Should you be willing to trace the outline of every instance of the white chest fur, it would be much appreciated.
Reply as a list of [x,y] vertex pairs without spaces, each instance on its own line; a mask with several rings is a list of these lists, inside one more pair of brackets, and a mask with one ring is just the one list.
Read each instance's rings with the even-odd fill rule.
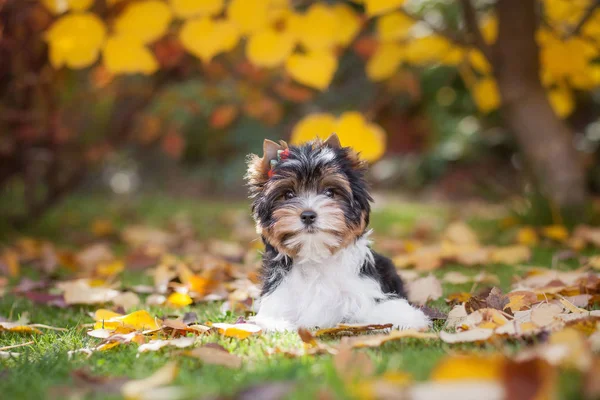
[[266,330],[292,330],[301,327],[331,327],[343,322],[350,323],[393,323],[400,328],[427,326],[429,322],[422,312],[413,308],[403,299],[388,300],[386,295],[382,291],[378,282],[366,276],[361,276],[360,271],[365,261],[373,262],[367,238],[361,238],[354,244],[323,260],[297,261],[275,290],[261,299],[258,312],[255,321]]

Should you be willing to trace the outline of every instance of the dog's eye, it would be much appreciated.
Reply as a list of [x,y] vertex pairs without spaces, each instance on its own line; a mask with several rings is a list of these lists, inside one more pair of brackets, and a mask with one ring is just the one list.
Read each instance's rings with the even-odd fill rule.
[[333,189],[327,188],[329,189],[327,189],[322,193],[326,196],[330,198],[333,198],[335,193]]
[[284,193],[284,198],[287,200],[291,199],[295,197],[295,193],[293,191],[289,190]]

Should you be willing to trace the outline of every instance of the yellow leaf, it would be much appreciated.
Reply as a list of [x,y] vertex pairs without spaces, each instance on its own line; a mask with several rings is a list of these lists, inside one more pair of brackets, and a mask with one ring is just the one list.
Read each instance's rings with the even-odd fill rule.
[[568,117],[573,111],[575,107],[574,97],[572,91],[568,88],[564,86],[560,86],[556,88],[549,91],[548,96],[550,103],[552,107],[555,112],[559,117],[564,118]]
[[118,274],[124,270],[125,266],[124,262],[121,260],[116,260],[111,262],[101,263],[96,267],[96,274],[102,277],[112,277]]
[[218,323],[211,325],[218,329],[219,333],[229,337],[234,337],[240,339],[244,339],[254,334],[257,334],[261,332],[261,328],[256,325],[248,323],[236,324]]
[[519,245],[503,247],[493,249],[490,254],[490,261],[495,263],[508,264],[516,264],[527,261],[531,258],[531,252],[530,248],[525,246]]
[[366,73],[368,78],[376,82],[384,80],[389,78],[395,74],[403,59],[404,53],[401,46],[393,41],[388,43],[380,43],[375,52],[369,60],[366,66]]
[[472,95],[477,106],[482,113],[488,113],[496,109],[500,106],[500,95],[495,80],[489,77],[485,77],[475,83],[471,89]]
[[564,242],[568,239],[569,233],[565,226],[561,225],[553,225],[547,226],[542,228],[541,232],[544,237],[560,242]]
[[380,15],[398,8],[404,4],[405,0],[364,0],[366,8],[366,12],[368,16]]
[[158,68],[158,64],[152,52],[138,39],[134,37],[124,36],[114,36],[109,38],[103,51],[104,64],[109,72],[116,74],[120,73],[127,74],[141,73],[146,75],[155,72]]
[[269,22],[269,0],[231,0],[227,9],[228,20],[235,24],[242,34],[246,34],[256,32],[265,28]]
[[220,53],[232,50],[237,44],[239,40],[239,35],[238,31],[234,25],[227,21],[214,21],[208,18],[201,18],[187,21],[182,28],[179,35],[181,41],[185,49],[205,62],[209,62],[214,56]]
[[357,112],[347,112],[342,114],[338,120],[334,130],[338,135],[343,146],[351,147],[355,150],[360,153],[361,158],[367,161],[372,162],[376,161],[384,155],[386,139],[384,130],[378,125],[366,121],[361,113]]
[[399,40],[406,38],[410,30],[416,22],[414,20],[403,13],[399,12],[394,12],[382,16],[377,20],[376,29],[379,39],[386,41]]
[[448,356],[437,364],[431,374],[430,379],[434,381],[458,381],[462,380],[485,381],[491,381],[501,379],[503,373],[504,359],[501,355],[458,355]]
[[469,54],[469,60],[472,66],[478,71],[486,75],[492,73],[492,68],[486,57],[484,55],[480,50],[470,50],[468,56]]
[[93,4],[94,0],[42,0],[42,4],[50,11],[55,14],[60,14],[65,12],[69,10],[76,11],[85,11]]
[[335,117],[329,114],[321,113],[315,113],[317,114],[312,114],[306,117],[296,124],[291,135],[291,143],[297,145],[307,142],[316,138],[319,138],[323,140],[327,139],[334,131],[336,121]]
[[292,132],[291,139],[291,143],[298,145],[317,138],[324,140],[334,132],[338,135],[342,146],[351,147],[358,152],[360,152],[361,158],[371,162],[375,161],[381,157],[385,150],[385,134],[382,128],[375,124],[368,123],[359,112],[345,112],[336,120],[331,114],[312,114],[297,123]]
[[335,37],[338,44],[345,46],[349,45],[358,33],[361,27],[361,19],[350,6],[341,3],[337,3],[331,7],[338,21],[338,28],[335,33]]
[[170,306],[175,307],[184,307],[192,303],[193,301],[189,295],[177,292],[174,292],[167,298],[167,302]]
[[481,32],[483,36],[486,43],[491,44],[495,43],[497,38],[498,28],[498,21],[495,15],[491,15],[484,18],[481,24]]
[[533,246],[537,244],[539,240],[537,233],[532,227],[522,227],[517,233],[517,243],[527,246]]
[[169,0],[172,9],[176,16],[183,18],[210,16],[220,14],[224,7],[224,0]]
[[109,310],[104,309],[100,309],[95,312],[94,317],[95,321],[99,321],[108,320],[112,318],[124,316],[122,314],[116,313]]
[[150,315],[146,310],[139,310],[127,315],[121,316],[115,316],[111,318],[101,320],[96,322],[93,329],[109,329],[126,328],[141,331],[158,329],[160,327],[157,323],[155,318]]
[[292,54],[287,60],[285,66],[287,71],[294,80],[307,86],[322,90],[326,89],[329,85],[337,69],[338,61],[336,57],[331,53],[324,51],[315,51],[304,54]]
[[140,2],[130,3],[115,21],[114,27],[117,34],[122,35],[132,36],[144,43],[151,43],[165,34],[172,19],[171,11],[167,5],[161,1],[155,0],[148,0]]
[[454,48],[448,40],[438,35],[428,35],[410,41],[407,45],[406,50],[407,60],[416,65],[420,65],[439,62],[445,58],[449,53]]
[[286,60],[293,50],[295,43],[293,36],[284,32],[280,32],[270,28],[253,35],[249,38],[246,47],[246,57],[254,64],[263,67],[273,67],[281,65]]
[[298,38],[301,44],[308,50],[328,50],[338,43],[337,35],[341,27],[336,14],[333,9],[320,3],[314,3],[308,10],[306,14],[302,16],[300,20],[302,33]]
[[106,36],[106,29],[104,23],[95,14],[89,13],[73,13],[60,18],[54,22],[46,33],[46,39],[49,44],[49,55],[51,64],[56,68],[66,65],[71,68],[76,69],[84,68],[93,64],[97,59],[102,45]]

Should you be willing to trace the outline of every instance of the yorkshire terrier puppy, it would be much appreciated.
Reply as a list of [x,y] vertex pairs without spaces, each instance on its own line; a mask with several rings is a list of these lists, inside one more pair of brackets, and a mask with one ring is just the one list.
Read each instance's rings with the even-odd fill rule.
[[262,275],[262,290],[255,322],[267,331],[295,330],[299,328],[332,327],[340,323],[371,324],[391,323],[398,329],[422,329],[430,326],[430,321],[424,313],[407,302],[402,282],[390,260],[378,254],[370,248],[368,224],[372,199],[365,180],[367,165],[352,148],[341,146],[337,136],[333,135],[324,141],[316,140],[297,147],[265,140],[263,158],[253,154],[249,157],[247,179],[251,196],[253,216],[265,246]]

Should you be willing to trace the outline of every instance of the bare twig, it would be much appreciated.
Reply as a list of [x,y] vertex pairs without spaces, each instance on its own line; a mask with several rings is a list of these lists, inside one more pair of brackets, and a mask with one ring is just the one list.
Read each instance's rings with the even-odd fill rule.
[[492,53],[481,32],[477,19],[476,11],[470,0],[461,0],[464,21],[467,34],[467,41],[481,51],[487,59],[488,61],[492,62]]
[[34,344],[34,341],[30,341],[25,343],[13,345],[8,346],[0,347],[0,351],[3,351],[26,346],[33,344]]
[[565,37],[566,40],[578,34],[586,23],[592,16],[594,12],[600,5],[600,0],[595,0],[588,8],[577,24],[574,27]]

